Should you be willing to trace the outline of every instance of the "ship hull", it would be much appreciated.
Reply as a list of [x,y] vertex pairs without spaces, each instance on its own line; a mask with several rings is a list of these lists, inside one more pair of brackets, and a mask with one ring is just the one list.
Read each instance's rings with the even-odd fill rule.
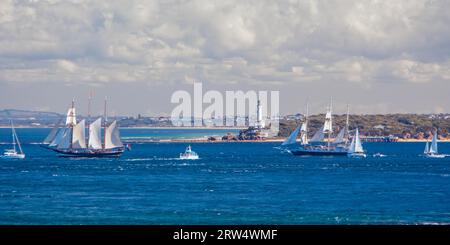
[[311,150],[291,150],[291,152],[293,155],[300,156],[347,156],[348,153],[345,151],[329,151],[323,150],[325,151]]
[[124,152],[124,148],[119,148],[104,150],[82,150],[64,149],[60,149],[49,147],[44,147],[51,150],[52,150],[57,153],[58,153],[60,157],[90,157],[94,158],[105,157],[120,157],[123,152]]

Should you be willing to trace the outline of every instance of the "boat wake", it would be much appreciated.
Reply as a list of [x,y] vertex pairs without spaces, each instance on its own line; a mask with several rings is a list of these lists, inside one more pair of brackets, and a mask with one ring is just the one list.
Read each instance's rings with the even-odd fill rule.
[[377,153],[372,155],[374,157],[382,157],[380,158],[384,157],[387,157],[387,155],[381,153]]
[[124,159],[124,161],[132,161],[130,162],[139,161],[168,161],[179,160],[183,160],[179,158],[166,158],[154,157],[152,158],[138,158],[128,159]]

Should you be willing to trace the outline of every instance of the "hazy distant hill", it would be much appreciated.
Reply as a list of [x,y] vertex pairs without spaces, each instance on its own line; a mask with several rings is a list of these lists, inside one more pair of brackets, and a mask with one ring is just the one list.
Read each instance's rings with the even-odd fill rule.
[[[362,135],[371,136],[387,136],[392,135],[404,138],[416,138],[420,139],[429,136],[433,130],[438,129],[438,134],[443,137],[450,137],[450,114],[388,114],[386,115],[350,115],[350,129],[352,130],[358,127]],[[65,115],[53,112],[30,111],[24,110],[7,109],[5,110],[0,110],[0,126],[9,126],[9,120],[13,119],[16,126],[23,126],[40,127],[45,126],[52,127],[62,119],[65,119]],[[118,120],[119,125],[123,127],[150,126],[172,126],[170,118],[164,117],[141,117],[140,114],[137,118],[120,116],[108,119],[111,120]],[[288,136],[302,121],[302,114],[296,114],[283,117],[280,122],[280,136]],[[324,115],[314,115],[309,117],[309,126],[308,128],[310,137],[323,125]],[[334,115],[333,118],[334,131],[336,132],[344,126],[346,117],[345,115]],[[77,115],[78,121],[84,117]]]
[[0,110],[0,125],[9,125],[11,118],[16,125],[29,126],[51,125],[58,122],[64,116],[58,113],[52,112],[30,111],[24,110],[8,109]]
[[24,110],[10,109],[6,109],[4,110],[0,110],[0,117],[3,118],[7,117],[20,118],[31,118],[29,117],[39,118],[43,117],[50,118],[60,118],[62,115],[58,113],[52,112],[32,111]]

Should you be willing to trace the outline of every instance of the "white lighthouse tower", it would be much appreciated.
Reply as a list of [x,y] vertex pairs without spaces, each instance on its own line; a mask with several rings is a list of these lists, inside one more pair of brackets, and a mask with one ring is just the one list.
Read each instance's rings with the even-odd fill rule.
[[258,100],[257,105],[257,115],[256,128],[261,129],[265,127],[265,121],[263,119],[262,111],[262,107],[260,101],[261,100]]

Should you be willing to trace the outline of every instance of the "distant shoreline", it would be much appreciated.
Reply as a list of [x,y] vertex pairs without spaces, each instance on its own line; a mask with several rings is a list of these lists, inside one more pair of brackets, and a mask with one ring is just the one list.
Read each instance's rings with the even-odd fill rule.
[[185,129],[189,130],[194,129],[202,129],[219,130],[240,130],[248,128],[246,127],[204,127],[206,126],[198,127],[166,127],[162,126],[152,127],[145,126],[143,127],[121,127],[119,128],[128,129]]
[[[246,127],[204,127],[206,126],[198,127],[177,127],[157,126],[153,127],[149,126],[143,126],[141,127],[120,127],[118,128],[125,129],[188,129],[186,130],[195,129],[201,129],[220,130],[240,130],[248,128]],[[13,126],[16,128],[37,128],[35,129],[44,128],[52,128],[54,127],[40,126],[15,126],[17,125]],[[0,128],[10,128],[10,126],[0,126]]]
[[[124,139],[124,142],[131,143],[274,143],[278,142],[279,143],[283,142],[286,138],[274,138],[259,140],[221,140],[221,139],[213,141],[209,140],[205,138],[193,138],[191,139],[159,139],[161,140],[154,139],[150,139],[146,140],[146,139],[137,140],[129,139],[130,140]],[[396,142],[390,142],[393,143],[425,143],[427,140],[420,140],[413,139],[409,140],[400,140]],[[437,142],[450,142],[450,139],[446,139],[444,140],[440,140]],[[366,143],[372,143],[372,142],[363,142]],[[378,144],[380,142],[373,142]]]
[[[240,143],[238,142],[247,143],[245,142],[254,143],[277,142],[283,142],[286,138],[282,137],[278,137],[265,139],[261,140],[225,140],[219,139],[214,141],[212,140],[208,140],[207,137],[214,135],[208,135],[202,138],[182,139],[135,139],[137,140],[129,139],[124,139],[124,141],[131,143],[171,143],[169,142],[178,143]],[[162,126],[156,127],[150,127],[147,126],[143,127],[120,127],[123,129],[174,129],[193,130],[197,129],[208,130],[224,130],[222,131],[231,130],[241,130],[246,128],[240,127],[183,127],[166,127]],[[424,139],[405,139],[399,138],[397,142],[401,143],[430,142],[430,140]],[[15,128],[36,128],[34,129],[44,128],[48,129],[54,127],[34,126],[15,126]],[[450,142],[450,139],[442,139],[437,142]],[[8,126],[0,126],[0,128],[6,129],[11,128]]]

